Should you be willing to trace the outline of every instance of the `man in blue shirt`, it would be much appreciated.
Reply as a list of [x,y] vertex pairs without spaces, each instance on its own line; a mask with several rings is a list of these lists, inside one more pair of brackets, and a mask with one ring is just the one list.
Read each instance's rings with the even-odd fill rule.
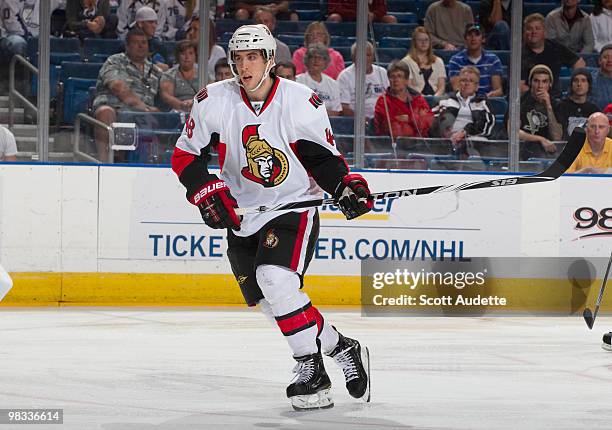
[[599,69],[595,70],[593,74],[593,86],[590,100],[597,105],[599,109],[603,111],[609,103],[612,103],[612,44],[606,44],[600,52],[599,61]]
[[483,49],[484,35],[480,24],[467,24],[464,35],[465,43],[466,48],[452,56],[448,64],[448,71],[453,92],[459,90],[459,75],[462,68],[466,66],[476,66],[480,73],[480,80],[477,96],[495,97],[499,97],[503,96],[502,80],[502,65],[498,56]]

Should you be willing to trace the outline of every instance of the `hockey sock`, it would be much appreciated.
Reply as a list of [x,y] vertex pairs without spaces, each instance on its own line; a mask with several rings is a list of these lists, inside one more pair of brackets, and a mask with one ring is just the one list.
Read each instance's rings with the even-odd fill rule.
[[[318,352],[316,339],[323,321],[321,316],[317,309],[313,307],[308,296],[300,290],[300,280],[298,274],[284,267],[269,265],[262,265],[257,267],[256,272],[257,282],[263,293],[266,301],[271,309],[277,324],[288,342],[293,354],[297,357]],[[265,314],[265,304],[262,308]]]

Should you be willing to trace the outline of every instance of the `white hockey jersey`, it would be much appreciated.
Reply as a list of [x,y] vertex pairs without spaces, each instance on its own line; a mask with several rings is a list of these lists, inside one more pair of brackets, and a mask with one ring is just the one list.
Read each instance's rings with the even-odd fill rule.
[[188,30],[188,24],[192,18],[198,14],[199,10],[199,0],[195,0],[191,16],[186,16],[186,6],[187,0],[166,0],[166,21],[162,30],[162,37],[166,40],[175,40],[175,37],[178,30],[185,32]]
[[[328,184],[338,184],[348,169],[335,145],[330,123],[323,103],[313,91],[298,83],[276,77],[272,89],[265,101],[257,111],[248,99],[244,90],[231,79],[211,84],[197,94],[190,116],[176,145],[178,149],[196,155],[213,142],[218,141],[219,163],[221,167],[220,177],[227,183],[239,207],[273,206],[282,203],[307,200],[322,197],[322,190],[312,179],[299,157],[300,152],[318,153],[313,159],[322,161],[315,166],[320,169],[327,159],[330,163],[323,174],[319,171],[317,175],[330,177]],[[240,236],[248,236],[254,234],[270,220],[280,215],[279,212],[246,215],[242,221],[241,230],[234,233]]]

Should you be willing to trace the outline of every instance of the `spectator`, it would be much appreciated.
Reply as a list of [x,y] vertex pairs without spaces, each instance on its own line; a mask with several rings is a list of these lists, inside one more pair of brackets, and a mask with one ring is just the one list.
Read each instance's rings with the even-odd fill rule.
[[8,129],[0,125],[0,161],[18,161],[16,156],[18,152],[17,150],[15,138],[12,132]]
[[[273,35],[276,25],[276,19],[274,15],[269,8],[265,7],[258,7],[254,14],[254,19],[257,24],[265,24]],[[276,44],[277,48],[275,52],[275,61],[281,62],[290,61],[292,58],[291,53],[289,48],[286,44],[275,37]]]
[[607,105],[607,106],[604,110],[604,112],[608,117],[610,125],[612,126],[612,103],[611,103]]
[[[366,88],[365,93],[365,115],[366,119],[373,118],[375,105],[378,98],[385,90],[389,84],[385,69],[377,65],[373,65],[373,47],[371,43],[367,41],[366,46],[366,68],[365,84]],[[338,81],[340,88],[340,97],[342,105],[342,111],[344,116],[354,116],[354,109],[356,96],[355,91],[355,82],[356,78],[355,65],[360,59],[356,57],[356,42],[351,47],[351,55],[353,60],[353,64],[341,72],[338,77]]]
[[[526,91],[530,89],[527,83],[530,72],[535,65],[543,64],[549,67],[552,72],[552,76],[559,76],[562,66],[573,68],[585,67],[585,63],[583,59],[579,57],[566,47],[546,38],[545,18],[540,13],[535,13],[526,17],[524,21],[524,35],[525,45],[523,46],[522,57],[521,90]],[[556,96],[560,94],[560,87],[556,79],[551,90],[552,96]]]
[[[207,69],[208,67],[209,80],[214,82],[215,74],[214,67],[221,58],[226,58],[227,56],[223,48],[216,44],[217,39],[216,36],[215,25],[213,21],[209,18],[209,35],[208,39],[209,47],[209,55]],[[187,39],[195,43],[197,47],[199,41],[200,24],[199,17],[195,17],[192,21],[186,36]]]
[[165,40],[179,40],[183,38],[191,19],[199,13],[199,0],[165,0],[166,16],[167,18],[164,24],[161,37]]
[[174,110],[181,112],[190,112],[193,104],[193,100],[198,91],[197,56],[197,48],[195,44],[188,40],[183,40],[176,45],[175,54],[178,64],[173,67],[161,76],[160,85],[160,96],[161,100]]
[[493,50],[510,50],[510,35],[511,13],[511,0],[480,0],[479,16],[484,29],[485,34],[487,34],[486,47]]
[[124,39],[135,21],[136,21],[136,14],[139,9],[145,6],[152,8],[156,13],[158,17],[154,36],[161,38],[162,36],[162,32],[166,25],[167,17],[167,10],[165,6],[165,0],[122,0],[117,11],[118,24],[117,28],[117,32],[120,38]]
[[[542,148],[526,145],[526,152],[532,156],[543,156],[542,150],[549,153],[556,153],[556,145],[551,141],[558,141],[562,139],[563,129],[557,118],[557,113],[553,106],[550,92],[553,85],[553,73],[547,65],[540,64],[533,67],[528,75],[529,90],[521,96],[520,105],[520,120],[519,139],[525,141],[538,143]],[[506,114],[506,123],[508,117]]]
[[345,67],[344,59],[340,53],[332,48],[329,47],[330,43],[330,36],[324,23],[322,22],[313,22],[306,27],[304,38],[304,45],[293,52],[293,62],[296,68],[296,73],[300,74],[305,72],[305,67],[303,61],[304,56],[308,47],[312,43],[322,43],[328,47],[328,52],[331,60],[330,64],[324,73],[333,79],[337,79],[339,74]]
[[314,43],[310,45],[304,58],[307,72],[300,74],[296,77],[296,81],[308,87],[314,91],[325,104],[329,116],[337,116],[341,114],[342,108],[340,101],[340,92],[338,82],[321,72],[329,66],[330,58],[326,46],[321,43]]
[[561,0],[561,7],[555,9],[547,15],[545,22],[548,38],[568,48],[574,52],[591,53],[594,49],[594,43],[592,26],[588,14],[578,7],[580,0]]
[[0,0],[0,50],[3,56],[11,57],[16,54],[26,57],[27,51],[27,39],[31,37],[37,37],[39,32],[39,0],[29,1],[28,2],[17,0]]
[[228,63],[227,58],[220,58],[215,65],[215,82],[219,81],[233,78],[233,73],[232,75],[231,69]]
[[590,18],[592,26],[594,39],[594,48],[595,52],[601,52],[602,47],[608,44],[612,44],[612,0],[594,0],[594,7]]
[[584,126],[588,117],[599,110],[596,105],[586,100],[591,91],[592,83],[592,78],[590,73],[586,68],[574,69],[572,74],[570,88],[568,97],[561,101],[557,107],[558,119],[563,128],[563,140],[567,140],[572,133],[574,128]]
[[419,26],[413,31],[411,41],[411,47],[409,52],[402,60],[410,68],[410,75],[409,86],[424,95],[442,96],[445,92],[446,80],[446,70],[442,59],[433,54],[430,34],[425,27]]
[[463,46],[464,40],[464,31],[467,24],[474,22],[472,11],[468,5],[460,1],[454,0],[439,0],[429,5],[425,14],[424,25],[431,35],[433,47],[446,50],[454,50],[459,49]]
[[109,0],[68,0],[66,6],[66,29],[64,32],[64,37],[79,37],[79,39],[100,37],[105,38],[117,38],[117,16],[110,13]]
[[495,117],[487,100],[477,95],[480,78],[480,74],[477,68],[473,66],[465,66],[460,73],[460,87],[456,94],[440,101],[438,105],[433,109],[435,116],[431,129],[430,135],[434,137],[449,138],[455,150],[461,154],[466,154],[466,139],[478,136],[481,140],[491,136],[494,130],[495,122]]
[[471,65],[477,67],[480,73],[480,80],[478,90],[478,96],[495,97],[503,96],[502,81],[502,65],[500,59],[494,54],[486,51],[482,48],[484,40],[480,25],[478,24],[467,24],[465,31],[465,36],[466,48],[453,56],[448,63],[449,75],[453,91],[458,91],[460,86],[460,71],[466,66]]
[[428,137],[433,118],[433,114],[427,102],[419,92],[409,88],[410,69],[403,61],[395,60],[388,65],[387,74],[390,84],[386,92],[378,98],[375,107],[374,124],[375,134],[380,135],[390,136],[393,138],[401,136],[412,137]]
[[600,52],[598,63],[599,63],[599,68],[593,72],[593,88],[591,101],[597,105],[599,109],[603,110],[612,99],[612,43],[604,46]]
[[294,81],[296,80],[296,69],[295,65],[291,62],[278,62],[275,67],[274,72],[277,76]]
[[[161,71],[147,59],[148,45],[147,37],[141,29],[135,27],[126,34],[126,51],[109,57],[101,68],[96,85],[96,96],[93,102],[93,108],[96,119],[110,126],[116,119],[116,114],[118,110],[153,112],[160,111],[154,105],[155,99],[158,89]],[[96,142],[99,160],[103,162],[108,161],[108,136],[106,131],[96,126]]]
[[588,118],[586,130],[586,141],[577,158],[567,171],[569,173],[608,173],[612,167],[612,139],[608,137],[610,127],[608,119],[604,113],[600,112],[595,112]]
[[254,18],[254,14],[258,6],[266,6],[278,20],[282,20],[299,21],[299,15],[294,11],[289,9],[289,1],[285,0],[281,1],[259,0],[236,0],[234,7],[234,18],[237,20],[246,20]]
[[[331,22],[356,21],[357,7],[357,0],[328,0],[328,14],[327,21]],[[369,10],[368,15],[369,22],[397,23],[397,20],[395,16],[387,14],[387,9],[386,0],[368,0],[368,6]]]
[[148,39],[149,58],[161,71],[167,71],[169,68],[168,54],[161,42],[155,35],[158,21],[158,16],[154,9],[147,6],[142,6],[136,13],[134,26],[139,28],[144,32]]

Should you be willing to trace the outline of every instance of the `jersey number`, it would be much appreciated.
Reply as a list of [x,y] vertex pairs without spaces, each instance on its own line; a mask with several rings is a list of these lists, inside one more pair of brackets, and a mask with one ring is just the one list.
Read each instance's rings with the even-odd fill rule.
[[195,126],[195,122],[193,118],[191,117],[187,120],[186,125],[186,133],[189,139],[190,139],[193,137],[193,133]]

